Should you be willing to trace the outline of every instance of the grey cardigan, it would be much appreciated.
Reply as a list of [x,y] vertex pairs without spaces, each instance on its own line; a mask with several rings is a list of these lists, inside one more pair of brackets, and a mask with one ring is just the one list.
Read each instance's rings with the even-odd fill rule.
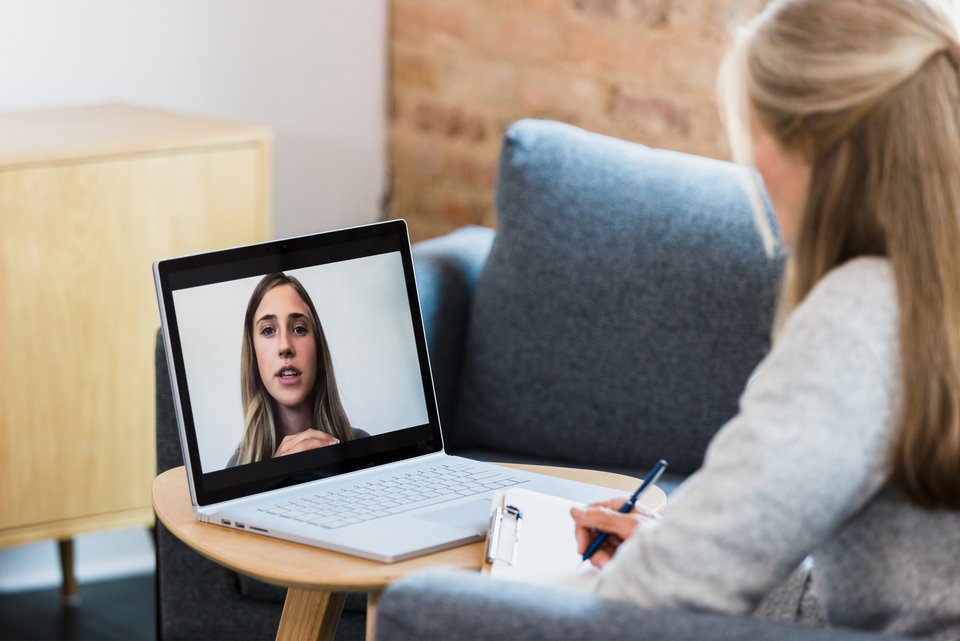
[[597,589],[602,596],[647,606],[681,607],[733,613],[750,613],[760,598],[811,553],[814,557],[814,588],[830,624],[908,635],[960,638],[960,512],[928,512],[914,507],[886,483],[884,462],[899,391],[898,304],[890,264],[882,258],[859,258],[829,273],[789,318],[768,357],[758,367],[740,401],[740,412],[713,438],[702,469],[690,477],[672,496],[660,525],[639,528],[604,569]]

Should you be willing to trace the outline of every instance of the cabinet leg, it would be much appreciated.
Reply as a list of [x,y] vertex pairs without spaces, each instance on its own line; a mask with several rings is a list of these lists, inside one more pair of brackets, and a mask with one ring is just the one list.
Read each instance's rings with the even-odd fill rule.
[[80,602],[80,594],[74,570],[74,538],[59,539],[59,553],[62,576],[62,595],[65,603],[70,606],[77,606]]

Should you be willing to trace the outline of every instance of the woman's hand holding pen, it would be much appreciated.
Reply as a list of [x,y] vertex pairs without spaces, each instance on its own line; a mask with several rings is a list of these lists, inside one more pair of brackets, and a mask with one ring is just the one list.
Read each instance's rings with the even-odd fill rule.
[[582,555],[594,539],[602,532],[607,532],[608,538],[588,561],[598,568],[610,561],[619,545],[631,535],[641,522],[659,521],[663,518],[655,512],[639,505],[635,506],[633,511],[625,514],[618,511],[624,503],[624,499],[613,499],[606,501],[592,504],[584,508],[572,508],[571,513],[575,523],[578,553]]
[[281,442],[273,456],[278,457],[337,444],[341,441],[328,433],[314,429],[306,429],[304,431],[286,436]]

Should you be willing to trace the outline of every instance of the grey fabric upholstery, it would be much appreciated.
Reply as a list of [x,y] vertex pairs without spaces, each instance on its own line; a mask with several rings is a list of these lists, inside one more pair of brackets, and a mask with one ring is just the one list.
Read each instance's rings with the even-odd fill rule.
[[634,641],[744,641],[863,641],[895,638],[874,635],[848,630],[758,620],[754,618],[693,613],[675,610],[644,610],[631,605],[602,600],[592,595],[565,590],[497,581],[476,573],[434,570],[413,575],[389,587],[381,598],[377,621],[378,641],[445,641],[453,639],[529,641],[563,639],[573,640],[626,639]]
[[433,376],[438,409],[447,450],[457,450],[456,403],[464,345],[473,294],[494,238],[494,230],[478,227],[464,227],[448,235],[418,243],[412,249],[419,297]]
[[771,316],[781,262],[766,258],[742,189],[743,170],[728,163],[643,147],[558,123],[527,120],[510,127],[503,146],[497,191],[498,231],[473,300],[457,409],[457,444],[588,465],[648,467],[661,457],[669,460],[672,471],[687,474],[698,468],[711,435],[736,412],[736,402],[752,369],[768,350]]

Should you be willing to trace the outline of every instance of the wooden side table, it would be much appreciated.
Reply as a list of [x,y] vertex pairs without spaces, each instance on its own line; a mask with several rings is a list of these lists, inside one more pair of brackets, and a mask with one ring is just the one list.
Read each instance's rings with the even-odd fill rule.
[[72,577],[72,536],[85,531],[113,527],[154,524],[149,491],[155,468],[154,336],[159,320],[150,264],[159,258],[266,240],[271,234],[269,195],[271,133],[267,128],[129,105],[106,105],[0,114],[0,328],[0,369],[5,373],[0,390],[0,547],[45,539],[60,539],[66,591],[76,590]]
[[[381,592],[391,583],[415,571],[433,567],[479,570],[483,561],[484,543],[478,542],[391,564],[387,564],[200,522],[194,519],[184,467],[169,470],[155,478],[153,486],[153,503],[158,518],[177,537],[205,557],[241,573],[271,584],[286,586],[288,590],[276,638],[285,641],[333,639],[347,592],[366,592],[368,596],[367,617],[367,640],[374,640],[377,601]],[[619,474],[570,468],[514,465],[523,469],[610,487],[613,491],[632,492],[638,484],[638,479]],[[640,501],[650,509],[660,509],[667,500],[661,488],[651,487]]]

